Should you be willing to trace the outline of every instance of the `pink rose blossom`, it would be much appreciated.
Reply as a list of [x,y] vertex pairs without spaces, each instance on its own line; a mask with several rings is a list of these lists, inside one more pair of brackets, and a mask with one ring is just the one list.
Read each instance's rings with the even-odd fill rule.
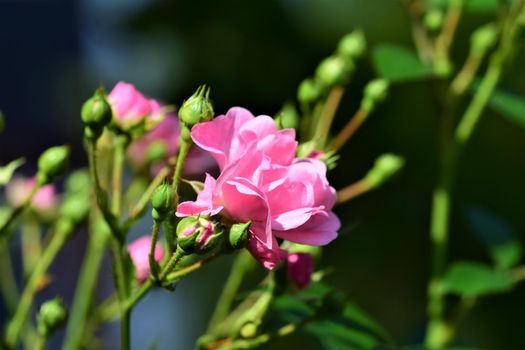
[[162,119],[161,105],[155,100],[147,98],[141,93],[131,84],[119,81],[108,96],[108,100],[113,109],[115,120],[121,127],[129,127],[137,124],[146,118],[155,119]]
[[[135,267],[137,279],[140,283],[144,282],[149,276],[150,272],[149,257],[151,242],[151,236],[146,235],[140,237],[128,245],[128,251],[131,259]],[[164,255],[164,251],[161,245],[157,244],[155,248],[154,257],[155,261],[159,262],[163,259]]]
[[314,265],[312,256],[307,253],[290,253],[287,257],[287,275],[289,280],[300,289],[305,288],[309,284],[311,280],[311,276],[313,272]]
[[[6,189],[6,196],[9,203],[15,207],[20,206],[27,198],[35,185],[35,177],[27,179],[22,177],[17,177],[10,181],[10,182]],[[45,212],[49,211],[55,207],[58,200],[55,188],[51,183],[43,186],[34,196],[31,204],[32,208],[39,212]]]
[[321,161],[313,159],[301,159],[295,158],[297,146],[294,129],[277,130],[272,118],[265,116],[254,117],[248,110],[239,107],[230,109],[226,115],[220,116],[211,121],[194,126],[191,133],[193,141],[202,148],[212,153],[219,165],[222,174],[216,179],[207,174],[204,189],[198,196],[196,201],[182,202],[176,210],[179,217],[195,215],[214,215],[219,213],[237,222],[252,221],[248,249],[266,268],[273,269],[281,260],[281,252],[276,238],[309,245],[324,245],[336,238],[341,223],[332,211],[336,198],[335,190],[330,186],[326,178],[326,167]]
[[[128,149],[128,157],[132,165],[136,169],[144,168],[147,164],[147,152],[150,146],[157,142],[162,142],[166,147],[167,152],[165,161],[153,165],[150,170],[153,176],[157,174],[169,158],[174,157],[177,153],[179,145],[180,127],[178,118],[175,113],[170,113],[154,128],[131,144]],[[201,174],[215,165],[215,162],[208,152],[206,152],[199,148],[193,147],[189,153],[185,165],[184,174]]]

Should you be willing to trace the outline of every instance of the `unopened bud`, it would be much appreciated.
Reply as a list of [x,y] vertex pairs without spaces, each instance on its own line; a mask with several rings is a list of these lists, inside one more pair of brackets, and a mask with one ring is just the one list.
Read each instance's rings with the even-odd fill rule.
[[297,288],[302,289],[306,287],[310,282],[314,267],[313,259],[311,255],[307,253],[290,253],[287,257],[287,272],[288,278]]
[[388,88],[389,84],[385,79],[376,79],[369,82],[366,86],[364,92],[363,104],[362,108],[369,110],[375,108],[376,103],[383,101],[386,97],[388,92]]
[[297,93],[297,98],[301,104],[309,104],[314,102],[319,99],[322,93],[322,89],[318,83],[313,79],[310,78],[303,80],[299,86]]
[[70,150],[68,146],[56,146],[48,149],[41,155],[38,161],[38,168],[37,181],[39,185],[43,185],[49,183],[56,177],[62,174],[66,169],[68,165]]
[[348,60],[342,57],[334,56],[330,56],[322,61],[317,68],[315,74],[318,81],[323,85],[329,87],[336,85],[344,84],[348,82],[355,68],[351,60]]
[[57,298],[44,302],[41,306],[37,318],[37,323],[38,333],[43,336],[48,337],[59,327],[64,323],[67,317],[67,312],[64,304],[61,298]]
[[177,242],[179,246],[184,252],[189,253],[205,254],[216,246],[223,233],[217,224],[207,219],[196,217],[186,217],[180,221],[177,227]]
[[401,170],[404,165],[404,159],[397,155],[387,153],[382,155],[375,161],[374,166],[366,175],[366,180],[371,187],[376,187],[380,185]]
[[432,8],[425,14],[424,19],[423,21],[426,28],[431,32],[436,32],[440,30],[443,24],[444,16],[443,12],[441,9],[437,8]]
[[176,194],[168,183],[164,182],[156,188],[152,195],[151,199],[152,207],[152,215],[155,220],[163,221],[166,217],[172,210],[176,198]]
[[498,29],[496,25],[490,23],[479,28],[474,31],[471,37],[471,48],[472,52],[477,54],[482,55],[496,44],[498,39]]
[[240,249],[244,247],[248,241],[249,237],[249,230],[251,225],[251,221],[246,223],[240,223],[232,225],[230,229],[229,234],[228,240],[230,245],[233,249]]
[[212,119],[214,115],[213,107],[209,99],[209,89],[205,85],[201,85],[193,95],[187,100],[183,104],[179,111],[179,118],[186,126],[190,127],[198,123],[208,121]]
[[359,30],[357,30],[345,35],[340,41],[337,49],[337,53],[349,60],[353,60],[362,56],[365,51],[367,46],[363,31]]
[[89,196],[89,192],[84,193],[80,192],[79,193],[71,194],[66,195],[60,206],[60,214],[61,216],[70,220],[74,223],[78,224],[85,220],[87,217],[91,208],[91,202]]
[[81,117],[83,122],[87,125],[94,128],[102,128],[111,122],[112,118],[112,111],[110,106],[106,99],[105,92],[101,89],[97,89],[92,97],[87,100],[82,107],[81,112]]
[[294,129],[298,127],[299,123],[299,115],[293,103],[286,103],[281,110],[277,115],[275,119],[276,126],[280,129],[294,128]]
[[81,169],[75,171],[69,175],[65,183],[65,189],[67,193],[82,193],[90,191],[90,182],[91,182],[89,173],[87,169]]

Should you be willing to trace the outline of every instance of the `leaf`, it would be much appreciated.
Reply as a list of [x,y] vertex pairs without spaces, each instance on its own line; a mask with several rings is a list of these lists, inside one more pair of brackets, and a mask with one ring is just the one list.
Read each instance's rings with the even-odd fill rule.
[[[399,346],[383,344],[379,345],[372,349],[375,350],[431,350],[421,345]],[[437,349],[438,350],[482,350],[478,348],[468,347],[446,347]]]
[[473,207],[468,209],[467,213],[467,217],[470,225],[475,234],[482,240],[489,250],[491,256],[497,266],[503,268],[509,268],[515,266],[521,259],[523,253],[521,243],[517,239],[510,227],[501,219],[480,208]]
[[[465,10],[469,12],[480,13],[495,12],[498,8],[498,0],[467,0],[465,3]],[[443,7],[447,7],[452,0],[435,0],[434,4]]]
[[430,77],[432,74],[432,69],[421,62],[416,54],[413,50],[393,44],[387,43],[383,43],[375,46],[372,52],[372,57],[374,66],[377,73],[380,77],[393,82],[398,81],[420,80]]
[[25,163],[25,159],[23,158],[19,158],[17,159],[12,161],[6,165],[1,167],[0,168],[0,186],[5,185],[9,182],[17,168],[18,168]]
[[198,194],[204,189],[204,183],[199,181],[194,181],[190,180],[182,179],[182,181],[190,185],[197,195]]
[[320,321],[309,324],[304,328],[304,331],[316,337],[321,343],[324,349],[331,350],[337,350],[341,349],[350,350],[359,350],[372,349],[378,342],[377,338],[359,330],[353,329],[337,322],[327,320],[325,321]]
[[496,270],[486,265],[473,262],[459,262],[452,265],[444,277],[443,286],[445,292],[456,294],[466,297],[472,297],[490,294],[506,292],[510,290],[514,285],[513,279],[507,270]]
[[492,108],[511,121],[525,128],[525,98],[516,95],[505,91],[501,89],[496,89],[493,93],[489,101],[489,103]]

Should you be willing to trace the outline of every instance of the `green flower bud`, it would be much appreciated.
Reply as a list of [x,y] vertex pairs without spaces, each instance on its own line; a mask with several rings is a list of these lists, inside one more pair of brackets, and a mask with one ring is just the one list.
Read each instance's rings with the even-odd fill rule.
[[453,71],[453,66],[449,59],[444,58],[440,58],[435,61],[433,69],[436,76],[446,78],[444,77],[449,77],[450,75]]
[[479,28],[474,31],[471,37],[471,51],[479,55],[482,55],[496,44],[498,39],[498,29],[496,25],[490,23]]
[[3,113],[0,110],[0,132],[1,134],[4,130],[5,126],[5,121]]
[[364,92],[363,104],[362,108],[370,110],[375,108],[376,103],[382,101],[386,98],[388,91],[388,87],[389,85],[387,80],[383,79],[376,79],[369,82],[366,86]]
[[48,149],[41,155],[38,161],[38,167],[37,182],[41,185],[51,182],[54,178],[62,174],[66,169],[68,165],[70,150],[68,146],[56,146]]
[[44,302],[41,306],[39,312],[37,316],[37,325],[38,333],[43,336],[48,337],[59,327],[64,323],[67,317],[67,312],[64,304],[60,297]]
[[81,169],[75,171],[69,175],[65,183],[65,189],[67,193],[89,193],[90,191],[91,182],[89,172],[87,169]]
[[303,80],[299,86],[297,93],[297,98],[301,104],[309,104],[314,102],[319,99],[322,93],[322,89],[316,81],[310,78]]
[[205,85],[201,85],[193,95],[187,100],[183,104],[179,111],[179,118],[186,126],[190,127],[198,123],[208,121],[212,119],[214,115],[213,107],[209,99],[209,89]]
[[60,215],[65,218],[76,224],[80,223],[86,219],[88,215],[91,208],[91,202],[89,196],[89,192],[84,193],[78,193],[66,195],[60,207]]
[[205,254],[211,250],[216,246],[223,235],[222,229],[215,223],[207,219],[199,217],[186,217],[179,222],[176,232],[177,234],[177,242],[179,246],[184,252],[189,253]]
[[290,103],[286,103],[281,110],[277,115],[275,119],[276,126],[280,129],[293,128],[297,128],[299,124],[299,115],[296,109],[294,104]]
[[423,21],[426,28],[431,32],[436,32],[440,30],[443,24],[444,16],[443,12],[441,9],[437,8],[431,8],[425,15]]
[[249,230],[251,225],[251,221],[245,223],[240,223],[232,225],[230,229],[228,239],[230,247],[234,249],[241,249],[245,246],[248,241],[249,237]]
[[149,165],[150,164],[155,163],[165,159],[167,156],[168,152],[168,148],[166,142],[161,140],[157,140],[159,141],[152,142],[148,147],[146,151],[146,159]]
[[166,217],[173,209],[176,198],[176,194],[168,183],[164,182],[156,188],[152,195],[151,200],[152,208],[152,215],[155,220],[163,221]]
[[337,85],[344,84],[348,82],[355,68],[353,62],[342,57],[334,56],[330,56],[322,61],[317,68],[315,74],[316,78],[323,86],[330,87]]
[[387,153],[382,155],[375,160],[374,167],[366,174],[366,180],[371,187],[377,187],[383,183],[402,169],[404,165],[404,159],[397,155]]
[[366,50],[367,43],[362,30],[356,30],[346,35],[340,40],[337,50],[337,53],[348,60],[353,60],[362,56]]
[[110,123],[112,119],[112,111],[111,107],[107,101],[104,91],[101,89],[97,89],[92,97],[87,100],[83,105],[81,111],[81,117],[83,122],[89,127],[94,128],[100,129]]

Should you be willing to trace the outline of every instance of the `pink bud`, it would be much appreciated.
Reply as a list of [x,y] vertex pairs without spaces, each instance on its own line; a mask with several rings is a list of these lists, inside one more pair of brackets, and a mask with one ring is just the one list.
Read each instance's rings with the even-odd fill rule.
[[313,272],[313,260],[311,255],[307,253],[292,253],[288,254],[287,261],[287,274],[290,281],[300,289],[305,288],[309,284],[311,280],[311,276]]
[[[143,283],[148,277],[150,273],[149,258],[150,249],[151,243],[151,236],[147,235],[140,237],[128,245],[128,252],[133,263],[135,267],[137,279],[139,283]],[[159,262],[163,259],[164,255],[164,251],[161,245],[157,244],[155,248],[154,257],[155,261]]]
[[314,159],[322,159],[322,158],[325,154],[326,153],[320,150],[314,150],[310,152],[310,153],[307,157],[307,158]]
[[119,81],[108,96],[108,100],[112,107],[116,123],[125,128],[133,126],[139,123],[146,118],[157,118],[160,113],[160,106],[158,102],[152,99],[148,99],[131,84]]
[[[6,193],[7,201],[14,207],[20,206],[27,199],[35,184],[35,177],[28,179],[21,177],[17,177],[11,180],[6,189]],[[42,187],[34,196],[31,204],[33,209],[39,212],[46,212],[56,206],[57,198],[56,190],[52,184],[49,184]]]

